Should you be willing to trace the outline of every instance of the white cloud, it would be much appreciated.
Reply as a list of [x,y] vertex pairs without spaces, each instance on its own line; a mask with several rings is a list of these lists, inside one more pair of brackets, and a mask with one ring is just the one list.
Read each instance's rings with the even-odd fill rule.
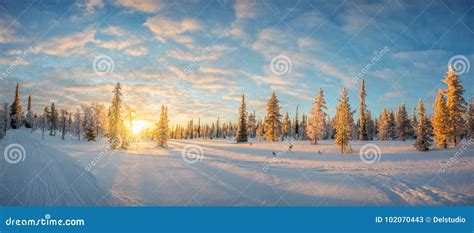
[[156,12],[165,6],[164,2],[160,0],[117,0],[115,3],[124,7],[131,9],[148,13],[151,13]]
[[102,0],[88,0],[85,5],[86,9],[87,12],[92,13],[96,7],[98,8],[102,8],[104,5]]
[[164,42],[168,39],[172,39],[181,43],[189,44],[193,42],[192,37],[182,34],[188,32],[192,32],[198,30],[199,26],[197,22],[189,18],[182,19],[181,21],[176,21],[166,17],[162,16],[156,16],[154,17],[148,18],[145,24],[155,35],[155,36],[159,41]]
[[125,50],[125,53],[131,56],[143,56],[147,54],[148,54],[148,49],[147,49],[144,47],[138,47],[136,48],[130,48]]
[[235,2],[234,8],[235,16],[238,18],[255,18],[258,16],[258,12],[256,9],[255,4],[256,6],[256,1],[254,0],[240,0]]
[[84,30],[85,31],[73,33],[66,36],[57,36],[41,42],[35,47],[31,50],[35,53],[41,52],[50,55],[61,56],[78,55],[85,54],[85,50],[84,47],[89,43],[94,43],[95,41],[94,37],[96,31],[93,27],[89,27]]
[[17,43],[23,43],[27,41],[28,40],[24,37],[17,34],[17,31],[21,26],[18,21],[15,20],[10,17],[7,13],[1,12],[0,13],[0,44]]

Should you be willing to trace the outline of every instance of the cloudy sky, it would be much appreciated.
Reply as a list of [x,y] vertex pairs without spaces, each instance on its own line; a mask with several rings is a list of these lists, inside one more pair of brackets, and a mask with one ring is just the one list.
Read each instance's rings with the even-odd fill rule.
[[0,101],[12,102],[14,84],[21,83],[23,96],[32,94],[37,112],[53,100],[62,108],[73,110],[76,106],[93,102],[110,103],[114,82],[122,82],[125,103],[136,109],[139,118],[155,122],[161,103],[169,106],[173,122],[200,117],[205,121],[213,121],[219,116],[225,120],[235,120],[241,95],[245,92],[249,111],[256,110],[259,115],[264,115],[266,101],[274,89],[280,99],[283,111],[293,114],[298,103],[302,111],[309,112],[318,88],[325,89],[329,113],[334,114],[338,96],[343,86],[349,89],[353,109],[357,108],[359,79],[363,78],[366,83],[368,107],[377,115],[384,106],[394,108],[405,99],[409,108],[415,106],[417,99],[422,98],[430,107],[438,88],[445,88],[441,82],[449,62],[456,65],[466,90],[465,98],[473,96],[474,70],[469,71],[470,63],[474,61],[474,1],[404,1],[398,0],[374,2],[370,1],[231,1],[223,0],[211,1],[93,0],[70,1],[28,0],[24,1],[0,0]]

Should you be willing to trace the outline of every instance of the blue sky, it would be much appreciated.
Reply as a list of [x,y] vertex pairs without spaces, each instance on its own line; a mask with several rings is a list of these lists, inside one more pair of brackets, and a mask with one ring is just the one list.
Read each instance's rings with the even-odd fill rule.
[[[302,112],[309,112],[318,88],[325,90],[329,114],[333,115],[341,88],[349,88],[352,107],[358,108],[358,75],[366,81],[367,105],[377,116],[383,107],[394,108],[404,100],[411,109],[421,97],[430,108],[438,88],[445,88],[441,81],[451,58],[462,56],[460,66],[466,100],[473,96],[474,72],[466,69],[474,59],[474,1],[468,1],[319,1],[159,1],[117,0],[45,1],[26,1],[0,0],[0,74],[0,101],[12,101],[14,83],[21,82],[23,95],[32,94],[37,112],[52,101],[56,101],[60,108],[74,109],[81,104],[88,104],[93,101],[107,104],[111,101],[113,84],[119,80],[123,85],[124,101],[137,110],[138,117],[155,122],[161,104],[168,105],[174,122],[200,117],[205,121],[213,121],[219,116],[225,120],[236,120],[241,94],[245,93],[249,112],[255,110],[263,117],[267,100],[274,89],[282,103],[282,111],[293,114],[298,103]],[[278,74],[272,67],[272,59],[282,56],[289,68]]]

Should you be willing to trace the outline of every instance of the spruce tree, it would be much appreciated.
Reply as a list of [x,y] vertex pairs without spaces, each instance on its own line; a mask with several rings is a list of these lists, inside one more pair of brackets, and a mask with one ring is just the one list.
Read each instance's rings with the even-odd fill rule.
[[464,124],[463,115],[466,110],[466,103],[463,97],[464,90],[461,84],[461,80],[459,78],[456,74],[454,68],[450,66],[446,75],[443,81],[447,86],[447,88],[445,91],[445,95],[447,99],[446,105],[448,112],[448,124],[447,126],[448,136],[451,142],[453,142],[457,147],[459,138],[463,132],[464,128]]
[[281,138],[282,128],[280,109],[279,102],[276,95],[274,91],[273,91],[272,95],[269,101],[268,102],[266,119],[264,127],[265,135],[265,140],[270,142],[274,142],[279,140]]
[[52,102],[51,107],[50,117],[49,122],[50,120],[50,136],[56,136],[56,131],[58,127],[58,115],[59,115],[54,102]]
[[307,127],[308,123],[307,122],[307,117],[305,113],[303,112],[302,116],[302,120],[300,126],[300,139],[305,140],[307,140]]
[[413,108],[412,111],[412,115],[410,121],[411,126],[410,131],[411,135],[413,139],[416,139],[416,130],[418,123],[417,117],[416,114],[416,108]]
[[359,112],[359,126],[358,139],[361,141],[365,141],[369,139],[369,138],[367,130],[366,108],[365,99],[366,95],[365,88],[364,80],[362,78],[361,82],[359,96],[360,101]]
[[446,106],[445,98],[443,93],[441,89],[440,89],[437,96],[433,107],[434,109],[434,113],[433,117],[431,121],[433,128],[434,140],[437,146],[443,148],[447,148],[448,118],[448,112]]
[[247,113],[244,94],[242,95],[241,104],[239,110],[238,128],[237,131],[236,142],[246,142],[248,141],[247,122]]
[[389,139],[390,123],[389,124],[390,118],[390,117],[389,113],[386,108],[384,108],[379,118],[378,123],[378,140],[383,140],[381,141],[387,140]]
[[166,147],[168,146],[167,141],[168,141],[169,123],[167,108],[163,105],[162,105],[160,117],[158,124],[158,126],[156,131],[157,133],[156,137],[157,143],[157,145],[161,147]]
[[23,118],[23,110],[21,104],[21,100],[19,90],[19,85],[17,82],[15,94],[15,98],[13,102],[10,107],[11,108],[10,113],[10,118],[11,122],[10,125],[12,129],[18,129],[21,127]]
[[352,115],[353,113],[350,106],[349,102],[348,91],[344,88],[341,94],[336,112],[334,127],[336,128],[335,142],[340,148],[341,153],[348,152],[350,147],[349,142],[352,138],[354,126],[353,116]]
[[430,149],[431,143],[428,121],[427,117],[425,115],[425,111],[422,100],[420,99],[418,103],[418,124],[416,130],[416,134],[417,138],[414,144],[414,146],[417,150],[422,151],[427,151]]
[[121,112],[122,99],[121,86],[118,82],[115,86],[113,93],[114,93],[112,104],[109,114],[109,130],[108,134],[109,140],[108,140],[111,147],[111,148],[115,150],[121,146],[121,137],[120,139],[121,131],[121,127],[122,121],[120,112]]
[[366,122],[367,139],[369,140],[373,140],[374,134],[374,123],[372,119],[371,112],[370,110],[367,110],[365,116],[367,124]]
[[405,141],[410,135],[410,129],[411,127],[409,118],[405,103],[404,101],[403,104],[398,106],[398,108],[396,116],[396,126],[397,130],[396,131],[400,140]]
[[299,106],[298,104],[296,109],[295,116],[293,123],[293,128],[294,136],[297,138],[299,138],[300,129],[299,116]]
[[27,112],[25,124],[26,129],[27,128],[32,128],[34,123],[34,117],[32,107],[32,99],[30,94],[28,98]]
[[307,135],[311,140],[311,144],[316,145],[318,140],[319,139],[324,136],[326,123],[325,124],[326,114],[324,111],[326,109],[326,103],[324,97],[324,93],[322,89],[320,88],[317,96],[316,96],[314,104],[309,118],[307,131]]
[[247,133],[248,137],[253,138],[257,137],[256,136],[256,131],[257,125],[255,111],[248,116],[247,123]]
[[472,97],[471,100],[469,107],[469,109],[467,112],[468,132],[468,135],[471,140],[474,140],[474,97]]
[[291,130],[291,120],[290,120],[288,112],[287,111],[283,119],[283,129],[282,127],[283,132],[283,136],[284,138],[288,138],[290,136]]

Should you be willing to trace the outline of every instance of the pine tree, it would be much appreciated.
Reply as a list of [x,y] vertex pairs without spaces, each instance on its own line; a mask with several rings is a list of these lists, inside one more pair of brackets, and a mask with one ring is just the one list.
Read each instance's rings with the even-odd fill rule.
[[296,138],[299,138],[300,129],[299,116],[299,106],[298,104],[296,109],[295,116],[293,123],[293,131]]
[[390,118],[390,117],[389,113],[386,108],[384,108],[379,118],[378,123],[378,140],[383,140],[381,141],[387,140],[389,139],[390,123],[389,124]]
[[61,119],[62,125],[61,123],[62,128],[62,132],[61,139],[64,140],[65,138],[66,131],[67,121],[66,115],[68,114],[66,110],[64,109],[62,109],[60,110],[61,114]]
[[335,142],[340,148],[341,153],[344,153],[350,151],[349,142],[352,138],[354,126],[353,116],[352,115],[353,113],[350,106],[349,102],[348,91],[344,88],[342,92],[340,97],[338,106],[336,110],[335,123],[334,127],[336,128]]
[[157,125],[158,126],[156,131],[157,133],[156,137],[157,143],[158,146],[162,147],[166,147],[168,146],[167,141],[168,141],[169,123],[167,108],[163,105],[162,105],[160,117],[160,119]]
[[410,131],[411,135],[413,139],[416,139],[416,130],[418,123],[417,117],[416,114],[416,108],[413,108],[412,111],[412,115],[410,121],[411,126]]
[[263,138],[265,134],[264,133],[264,127],[262,121],[260,121],[257,126],[256,133],[256,134],[258,137],[258,142],[260,143],[262,138]]
[[374,127],[375,129],[374,123],[372,119],[371,112],[372,111],[368,110],[365,115],[366,115],[366,122],[367,139],[369,140],[373,140],[374,136]]
[[50,136],[56,136],[56,131],[58,127],[58,115],[59,115],[54,102],[52,102],[51,107],[50,117],[49,122],[50,120]]
[[437,96],[433,107],[434,109],[434,113],[433,117],[431,121],[433,128],[434,140],[437,146],[443,148],[447,148],[447,139],[448,127],[447,129],[448,123],[448,112],[446,106],[445,98],[443,93],[441,89],[438,92],[438,96]]
[[395,139],[397,134],[396,125],[395,114],[393,110],[390,110],[389,113],[388,130],[388,137],[390,140],[394,140]]
[[34,118],[32,108],[32,101],[31,94],[28,98],[27,114],[26,116],[25,127],[28,128],[32,128],[34,123]]
[[285,117],[283,119],[283,136],[284,138],[288,138],[290,136],[291,128],[291,123],[288,112],[286,112]]
[[458,139],[463,132],[464,126],[463,114],[466,110],[466,103],[463,97],[464,90],[461,84],[461,80],[459,78],[456,74],[454,69],[451,65],[448,70],[447,74],[444,79],[443,82],[447,85],[447,89],[445,91],[445,95],[447,99],[446,105],[448,112],[448,126],[447,124],[448,137],[454,144],[456,147],[458,144]]
[[367,128],[366,109],[365,98],[366,96],[364,80],[362,78],[361,82],[359,96],[360,100],[359,113],[359,126],[358,139],[361,141],[365,141],[369,139],[369,137],[367,132]]
[[275,93],[274,91],[269,101],[268,102],[266,119],[264,127],[266,141],[273,142],[277,141],[279,140],[281,136],[282,128],[281,118],[279,102]]
[[11,106],[10,114],[11,126],[12,129],[18,129],[21,127],[23,119],[23,110],[21,104],[21,100],[19,90],[19,85],[17,82],[15,94],[15,98]]
[[409,118],[405,103],[404,101],[403,104],[398,106],[398,108],[396,116],[396,126],[397,130],[396,131],[400,140],[405,141],[410,135],[410,129],[411,127]]
[[472,97],[471,100],[469,107],[469,109],[467,112],[468,132],[468,135],[471,140],[474,140],[474,97]]
[[325,127],[326,123],[325,122],[326,114],[324,111],[326,108],[326,103],[324,97],[324,93],[322,89],[320,88],[317,96],[316,96],[314,104],[311,113],[308,124],[307,132],[307,136],[311,139],[311,144],[316,145],[318,140],[319,139],[324,135],[325,131]]
[[109,130],[108,134],[109,138],[109,143],[112,149],[116,149],[120,147],[122,142],[120,137],[121,133],[121,127],[122,121],[120,111],[121,113],[122,96],[120,83],[117,83],[113,91],[114,95],[112,102],[112,105],[109,114]]
[[422,100],[420,99],[418,103],[418,124],[416,130],[417,138],[414,145],[415,148],[420,151],[428,151],[431,145],[431,141],[430,136],[428,121],[427,117],[425,115],[425,111]]
[[300,126],[300,139],[305,140],[309,139],[308,138],[307,133],[307,128],[308,124],[307,117],[305,113],[303,113],[302,118],[302,120]]
[[255,111],[249,115],[247,121],[247,133],[250,138],[255,138],[256,136],[256,131],[257,125]]
[[236,142],[246,142],[248,141],[247,122],[247,113],[244,93],[242,96],[241,103],[239,111],[238,127],[237,131]]

